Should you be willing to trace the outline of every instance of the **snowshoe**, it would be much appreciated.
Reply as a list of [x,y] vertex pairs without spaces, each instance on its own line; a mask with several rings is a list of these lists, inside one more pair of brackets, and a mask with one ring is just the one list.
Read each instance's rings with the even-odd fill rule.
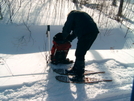
[[80,76],[76,75],[71,78],[70,79],[69,77],[70,81],[75,82],[84,82],[85,80],[85,79],[84,75]]

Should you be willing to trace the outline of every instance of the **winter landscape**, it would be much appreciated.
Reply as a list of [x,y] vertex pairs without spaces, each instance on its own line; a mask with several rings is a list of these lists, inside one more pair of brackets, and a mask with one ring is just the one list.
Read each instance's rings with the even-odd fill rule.
[[[1,18],[0,23],[0,101],[130,101],[133,83],[134,75],[134,13],[134,7],[133,3],[124,2],[123,17],[118,17],[116,16],[118,9],[119,3],[118,1],[116,7],[112,6],[111,0],[87,0],[91,2],[84,4],[74,3],[70,0],[0,0],[0,14]],[[52,71],[52,68],[68,68],[74,65],[72,64],[68,65],[64,65],[60,64],[56,66],[52,65],[48,61],[50,53],[50,49],[52,46],[52,41],[53,37],[56,33],[61,32],[63,26],[68,14],[72,10],[79,10],[84,11],[90,14],[99,27],[100,33],[97,38],[90,50],[87,53],[85,57],[86,66],[85,67],[86,70],[101,71],[105,71],[105,74],[99,74],[89,75],[89,77],[99,78],[112,79],[112,82],[103,82],[92,84],[75,84],[64,83],[60,82],[55,79],[56,73]],[[71,44],[73,44],[69,52],[67,57],[70,59],[75,60],[75,52],[77,40],[76,38]],[[47,25],[50,25],[50,35],[46,36]],[[101,3],[104,6],[100,6]]]

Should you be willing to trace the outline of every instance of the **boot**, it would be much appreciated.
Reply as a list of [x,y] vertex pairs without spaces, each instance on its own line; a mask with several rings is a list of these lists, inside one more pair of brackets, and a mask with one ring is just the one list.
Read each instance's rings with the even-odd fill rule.
[[65,70],[67,75],[76,75],[76,70],[72,69],[68,70]]
[[70,70],[65,71],[69,73],[67,74],[72,74],[78,76],[79,77],[83,77],[84,73],[85,64],[84,61],[76,61],[72,69]]

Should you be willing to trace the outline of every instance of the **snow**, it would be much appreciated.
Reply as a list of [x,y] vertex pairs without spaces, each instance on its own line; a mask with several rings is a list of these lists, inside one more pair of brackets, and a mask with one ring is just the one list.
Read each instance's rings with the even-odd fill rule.
[[[127,29],[126,27],[121,25],[117,22],[111,19],[105,18],[104,14],[100,17],[104,18],[110,22],[107,27],[101,26],[102,22],[98,24],[100,29],[100,33],[97,38],[90,50],[87,53],[85,57],[85,69],[89,70],[98,71],[105,71],[105,74],[100,74],[90,75],[90,77],[112,79],[112,82],[102,82],[94,84],[70,84],[58,82],[54,77],[59,74],[54,73],[51,68],[67,68],[74,65],[73,64],[67,65],[60,65],[56,66],[48,64],[46,60],[49,55],[48,40],[45,33],[46,33],[47,25],[42,25],[48,21],[53,21],[50,23],[57,23],[57,25],[52,25],[50,26],[51,30],[50,33],[51,39],[50,37],[51,46],[52,48],[52,39],[54,35],[62,30],[63,25],[58,25],[59,24],[64,22],[67,14],[71,9],[75,9],[75,6],[71,6],[71,2],[65,1],[70,6],[65,6],[65,13],[63,9],[64,14],[63,19],[59,22],[60,15],[57,15],[55,19],[51,14],[47,16],[52,19],[45,21],[46,19],[43,20],[44,22],[37,21],[35,25],[31,25],[34,18],[34,15],[30,20],[28,27],[30,31],[27,29],[26,25],[21,23],[20,17],[23,16],[18,16],[24,10],[20,9],[20,13],[16,14],[18,17],[18,19],[13,18],[14,24],[5,24],[7,21],[7,15],[0,23],[0,68],[0,101],[64,101],[110,101],[130,101],[131,92],[132,88],[132,84],[134,76],[134,34],[131,32],[128,33],[126,37],[125,37]],[[76,39],[70,44],[73,44],[68,54],[69,59],[75,60],[75,55],[74,57],[76,47],[77,39]],[[56,3],[52,0],[50,2],[46,2],[46,5]],[[39,6],[35,6],[36,13]],[[33,6],[37,3],[37,0],[34,1]],[[83,8],[83,9],[89,12],[89,9]],[[42,0],[37,4],[41,4]],[[29,2],[25,2],[21,4],[25,4]],[[42,13],[47,14],[43,10]],[[94,17],[96,18],[97,13]],[[60,3],[56,5],[61,5]],[[51,9],[53,12],[53,7]],[[44,9],[44,5],[42,9]]]

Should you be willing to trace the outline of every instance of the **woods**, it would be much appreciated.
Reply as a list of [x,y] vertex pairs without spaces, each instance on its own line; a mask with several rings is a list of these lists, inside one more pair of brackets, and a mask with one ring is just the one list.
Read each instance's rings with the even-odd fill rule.
[[[122,24],[123,24],[129,28],[130,30],[134,30],[132,27],[131,27],[134,21],[134,19],[132,18],[134,15],[133,13],[134,9],[134,5],[129,2],[131,1],[127,0],[128,1],[120,0],[55,0],[52,4],[52,0],[2,0],[0,3],[0,22],[3,22],[8,24],[11,23],[18,23],[37,24],[43,24],[48,25],[46,24],[55,25],[62,25],[65,21],[66,16],[70,10],[75,10],[73,9],[80,10],[81,10],[89,13],[93,18],[97,16],[95,15],[98,15],[97,20],[98,18],[98,24],[106,23],[108,22],[100,22],[103,20],[103,16],[107,16],[108,18],[116,20]],[[50,18],[54,17],[53,20],[54,21],[49,21],[49,18]],[[56,19],[60,19],[60,21],[58,23]],[[89,10],[84,10],[85,7],[89,9]],[[65,3],[66,1],[65,5],[62,5],[64,1]],[[94,12],[94,11],[98,11],[99,12]],[[49,16],[44,16],[44,15],[48,15]],[[60,10],[58,9],[59,7],[60,9]],[[66,11],[63,10],[66,9]],[[129,12],[129,13],[126,12],[130,11]]]

